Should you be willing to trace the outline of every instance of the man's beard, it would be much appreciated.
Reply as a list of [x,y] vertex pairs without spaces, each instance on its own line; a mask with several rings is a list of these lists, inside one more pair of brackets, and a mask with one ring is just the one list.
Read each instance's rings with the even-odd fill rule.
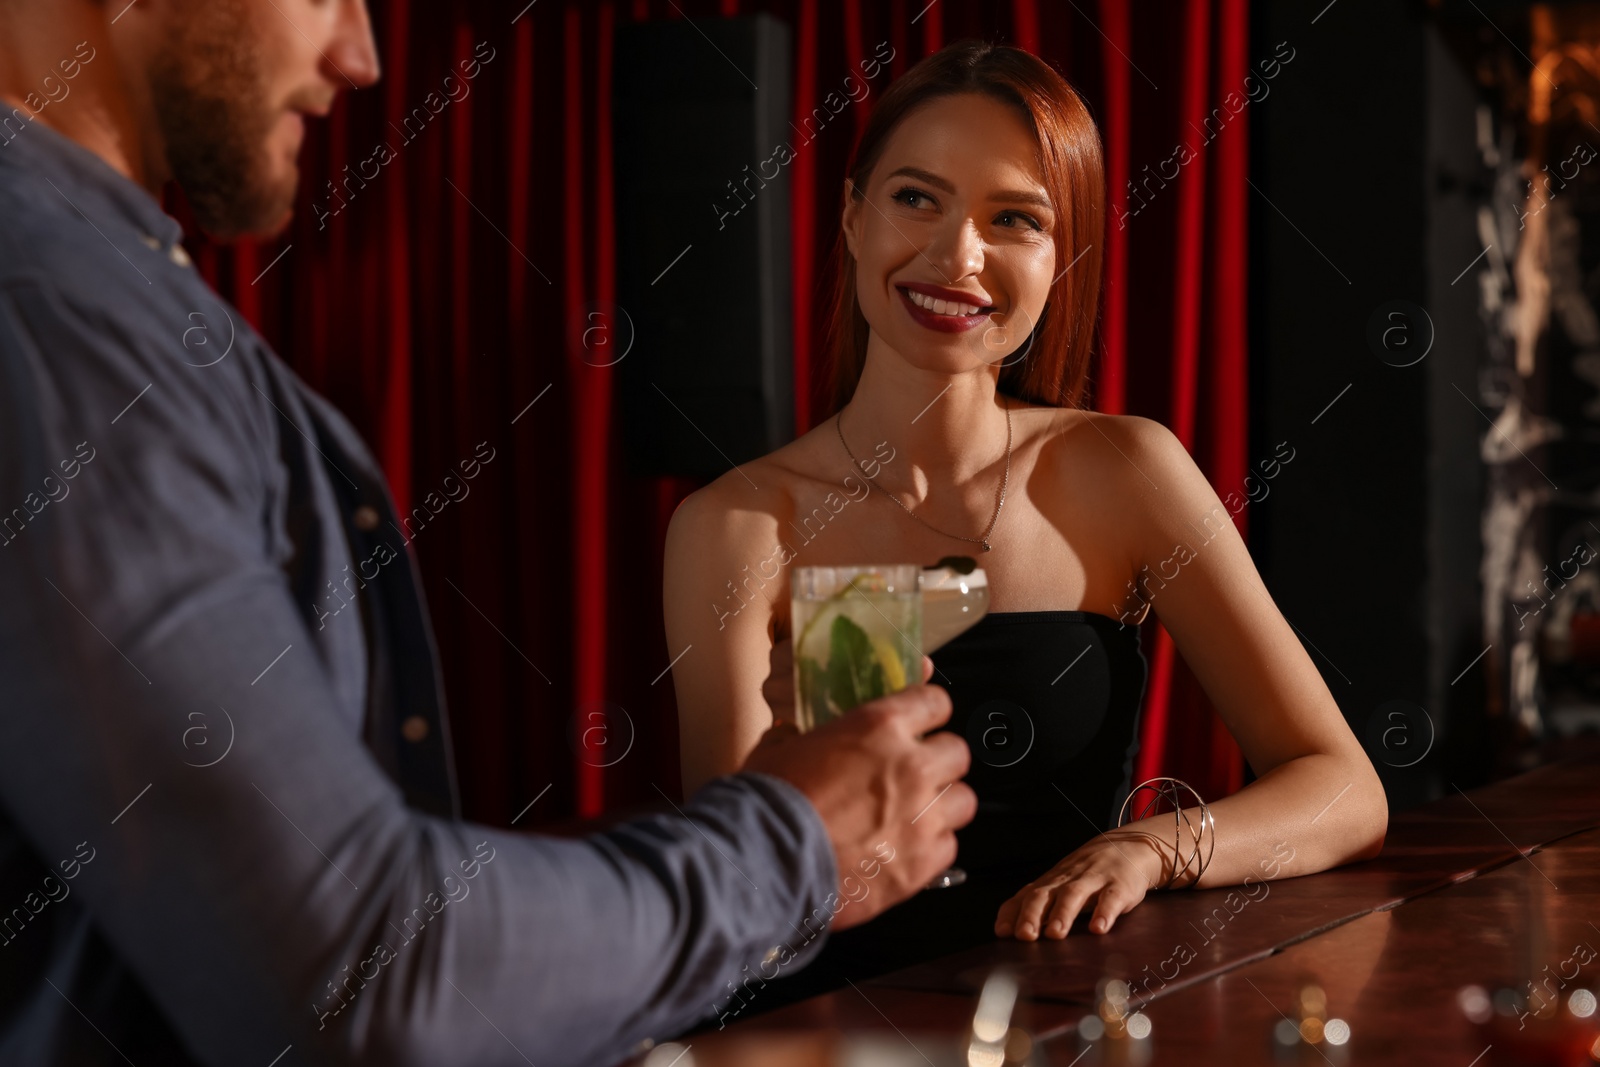
[[261,63],[250,45],[249,21],[239,4],[225,0],[205,0],[186,5],[190,11],[174,21],[174,32],[151,72],[152,98],[172,175],[183,190],[201,228],[212,236],[223,238],[262,233],[281,226],[293,206],[297,176],[293,169],[274,179],[266,145],[278,113],[269,102]]

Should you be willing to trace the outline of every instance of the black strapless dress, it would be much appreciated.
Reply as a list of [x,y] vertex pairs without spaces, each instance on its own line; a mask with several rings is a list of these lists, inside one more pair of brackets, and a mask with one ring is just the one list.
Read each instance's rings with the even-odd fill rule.
[[808,968],[768,983],[750,1002],[753,1013],[993,940],[993,925],[1000,904],[1099,832],[1113,827],[1129,790],[1147,669],[1137,626],[1123,626],[1111,617],[1081,610],[991,613],[934,655],[934,683],[948,687],[954,713],[947,728],[965,736],[972,751],[972,766],[966,780],[979,797],[978,815],[959,834],[958,866],[969,876],[963,885],[925,891],[861,926],[833,934]]

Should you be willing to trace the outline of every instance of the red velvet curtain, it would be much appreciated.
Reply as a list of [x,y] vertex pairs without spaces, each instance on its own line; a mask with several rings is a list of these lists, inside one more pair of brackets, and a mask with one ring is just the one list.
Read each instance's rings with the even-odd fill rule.
[[[592,310],[614,299],[614,214],[609,113],[613,30],[622,21],[771,13],[793,27],[796,117],[807,114],[884,40],[895,48],[890,77],[949,41],[971,36],[1016,43],[1052,61],[1088,99],[1106,140],[1111,205],[1101,345],[1093,372],[1095,407],[1157,418],[1178,433],[1222,496],[1241,490],[1247,463],[1245,292],[1247,115],[1223,108],[1248,71],[1246,0],[1176,0],[1136,23],[1129,3],[935,0],[519,0],[439,5],[385,0],[373,12],[386,75],[377,89],[348,95],[307,140],[299,214],[276,241],[222,249],[195,242],[199,266],[310,383],[348,412],[380,457],[402,511],[421,509],[409,530],[441,644],[467,815],[491,823],[531,826],[678,795],[676,720],[660,604],[662,540],[671,511],[693,483],[629,477],[619,455],[611,368],[595,365]],[[851,143],[888,76],[807,147],[792,162],[796,424],[812,426],[821,394],[818,366],[823,265],[837,228],[836,196]],[[1145,635],[1151,666],[1139,776],[1178,774],[1214,798],[1240,786],[1240,754],[1162,629],[1151,623]],[[471,456],[491,456],[473,482],[445,481]],[[1174,177],[1170,161],[1181,142],[1195,153]]]

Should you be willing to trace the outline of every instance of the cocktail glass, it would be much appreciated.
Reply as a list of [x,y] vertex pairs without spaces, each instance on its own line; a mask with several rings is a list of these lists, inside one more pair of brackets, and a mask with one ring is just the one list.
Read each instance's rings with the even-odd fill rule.
[[942,559],[932,567],[924,568],[920,582],[923,596],[923,652],[930,655],[978,622],[988,611],[989,593],[986,575],[972,557],[956,556]]
[[[936,650],[978,622],[988,611],[987,577],[971,557],[947,557],[929,569],[908,565],[795,568],[791,575],[791,630],[793,634],[797,728],[807,732],[869,700],[895,692],[920,679],[922,652]],[[927,888],[944,888],[964,883],[966,872],[953,866],[936,877]]]
[[[923,569],[920,584],[923,596],[924,651],[930,654],[973,626],[987,614],[989,600],[986,574],[972,557],[956,556],[942,558],[937,564]],[[953,866],[934,879],[927,888],[947,888],[965,882],[966,872]]]
[[796,726],[802,731],[811,730],[870,700],[893,693],[921,679],[922,596],[919,582],[920,567],[904,565],[816,566],[795,568],[791,575],[791,625],[796,693]]

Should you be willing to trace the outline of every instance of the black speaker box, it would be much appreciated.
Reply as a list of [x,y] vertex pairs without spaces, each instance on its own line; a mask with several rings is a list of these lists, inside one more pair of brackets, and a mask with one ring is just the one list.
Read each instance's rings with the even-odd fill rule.
[[653,21],[619,26],[615,44],[613,122],[616,204],[617,305],[605,355],[590,355],[595,362],[616,361],[617,399],[628,468],[637,476],[679,475],[705,480],[789,442],[794,435],[791,306],[789,159],[791,96],[790,35],[787,25],[766,15],[739,18]]

